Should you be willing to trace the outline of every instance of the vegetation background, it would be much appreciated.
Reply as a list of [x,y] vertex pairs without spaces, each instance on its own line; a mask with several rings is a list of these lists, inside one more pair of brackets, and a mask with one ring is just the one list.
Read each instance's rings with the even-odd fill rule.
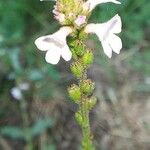
[[[52,10],[55,2],[53,1],[40,2],[39,0],[1,0],[0,3],[0,150],[75,150],[79,149],[81,134],[80,129],[74,120],[74,114],[77,108],[69,99],[66,90],[67,86],[75,80],[70,73],[69,64],[62,60],[58,65],[54,66],[46,63],[44,59],[44,53],[37,50],[34,44],[34,40],[38,37],[47,34],[55,32],[59,27],[58,23],[53,18]],[[94,136],[94,141],[97,150],[150,150],[150,0],[122,0],[122,5],[116,5],[109,3],[98,6],[93,13],[90,20],[92,22],[102,22],[106,21],[112,17],[117,13],[122,17],[123,26],[123,30],[120,36],[123,41],[123,49],[120,55],[114,55],[112,59],[108,59],[104,54],[100,44],[96,36],[91,36],[87,42],[95,51],[95,60],[94,64],[89,71],[89,76],[96,81],[96,88],[95,93],[99,100],[96,107],[93,110],[90,115],[92,131]],[[16,100],[12,93],[14,87],[16,88],[25,87],[20,91],[23,96],[22,100]]]

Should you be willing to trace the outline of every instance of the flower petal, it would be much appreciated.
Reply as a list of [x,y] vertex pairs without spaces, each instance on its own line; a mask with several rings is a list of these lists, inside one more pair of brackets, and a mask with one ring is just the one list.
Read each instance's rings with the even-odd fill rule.
[[47,51],[45,58],[45,60],[49,63],[53,64],[57,64],[59,62],[60,58],[61,55],[66,61],[68,61],[70,60],[72,55],[70,50],[69,49],[68,44],[67,46],[66,38],[69,34],[73,32],[72,28],[68,26],[63,26],[65,27],[61,27],[58,31],[53,34],[45,36],[39,37],[35,42],[35,46],[36,44],[37,48],[43,51]]
[[52,46],[56,46],[62,48],[66,43],[66,37],[72,32],[72,28],[65,26],[67,27],[61,27],[58,31],[53,34],[40,37],[37,39],[36,38],[35,44],[39,50],[40,49],[41,51],[45,51],[51,49]]
[[106,29],[107,33],[105,34],[110,33],[120,33],[121,31],[122,25],[120,16],[119,16],[117,13],[114,17],[105,23],[102,24],[106,27],[107,27],[107,31]]
[[121,23],[121,19],[119,15],[118,14],[116,15],[111,19],[108,21],[104,23],[94,24],[93,23],[89,24],[85,27],[85,32],[88,33],[96,33],[98,36],[100,40],[106,40],[109,36],[111,34],[115,33],[119,33],[121,32],[121,28],[122,24]]
[[119,54],[122,47],[122,43],[121,39],[116,35],[114,34],[110,36],[108,40],[109,42],[111,47],[115,53]]
[[122,24],[121,23],[121,19],[119,15],[118,14],[113,17],[113,18],[108,21],[104,23],[98,24],[89,24],[86,26],[84,31],[87,33],[95,33],[98,37],[101,42],[102,42],[102,46],[106,55],[110,58],[112,55],[112,51],[113,51],[118,54],[119,54],[122,47],[122,42],[120,38],[116,35],[114,34],[119,33],[121,32],[121,28]]
[[46,35],[48,36],[43,36],[38,38],[38,39],[35,40],[35,44],[39,50],[43,51],[47,51],[49,48],[50,50],[53,43],[49,42],[50,40],[51,35]]
[[112,49],[109,44],[110,43],[108,43],[105,41],[100,42],[102,43],[102,46],[105,54],[110,58],[112,57]]
[[66,45],[62,50],[61,55],[64,60],[69,61],[71,59],[72,55],[71,51],[70,51],[68,46]]
[[60,49],[56,48],[48,50],[46,54],[45,59],[48,63],[55,64],[57,64],[59,62],[61,53],[60,54]]

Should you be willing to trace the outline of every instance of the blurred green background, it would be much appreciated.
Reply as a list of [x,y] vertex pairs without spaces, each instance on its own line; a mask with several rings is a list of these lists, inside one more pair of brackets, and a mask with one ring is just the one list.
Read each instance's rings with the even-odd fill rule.
[[[59,27],[58,23],[53,18],[52,10],[55,2],[51,1],[41,2],[38,0],[1,0],[0,3],[0,150],[75,150],[79,149],[81,134],[80,129],[74,120],[74,114],[77,108],[68,98],[66,90],[67,86],[75,80],[69,70],[69,63],[62,60],[58,65],[54,66],[46,63],[44,59],[44,53],[38,51],[34,44],[35,39],[43,35],[55,32]],[[92,131],[94,136],[94,141],[97,150],[150,150],[150,56],[150,0],[122,0],[122,5],[115,5],[111,3],[103,4],[97,7],[90,18],[90,22],[103,22],[108,20],[117,13],[121,16],[123,24],[123,30],[120,35],[123,42],[123,48],[120,55],[114,55],[112,59],[108,59],[104,54],[101,45],[96,36],[91,36],[87,42],[95,51],[95,61],[89,70],[89,77],[96,81],[96,88],[95,93],[99,100],[97,105],[90,114]]]

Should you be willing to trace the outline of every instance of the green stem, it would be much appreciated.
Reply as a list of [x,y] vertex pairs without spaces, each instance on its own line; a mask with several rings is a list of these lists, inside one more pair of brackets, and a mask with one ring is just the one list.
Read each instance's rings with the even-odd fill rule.
[[92,137],[90,129],[89,116],[89,111],[93,108],[96,103],[95,99],[92,95],[94,87],[94,83],[89,79],[87,79],[87,70],[92,62],[93,62],[93,52],[88,49],[86,49],[86,47],[84,43],[85,38],[80,39],[80,37],[77,37],[71,41],[72,51],[73,57],[73,61],[71,65],[71,70],[73,74],[78,80],[78,85],[74,84],[72,84],[70,88],[68,88],[69,95],[73,101],[79,105],[79,109],[75,116],[76,119],[81,128],[82,132],[82,150],[95,150],[94,145],[93,147]]
[[[92,141],[92,137],[90,129],[89,116],[89,111],[87,106],[87,102],[85,98],[83,98],[88,96],[84,94],[82,94],[82,96],[81,100],[79,104],[79,111],[81,112],[81,116],[83,119],[83,125],[81,126],[82,130],[82,136],[83,134],[82,141],[82,149],[85,150],[94,150],[94,147]],[[82,74],[84,75],[80,78],[79,82],[84,81],[86,78],[86,70],[85,68],[85,73]]]
[[20,106],[21,112],[23,123],[23,125],[25,137],[27,144],[27,150],[33,150],[32,138],[31,135],[29,127],[29,120],[27,112],[27,104],[25,100],[24,99],[20,101]]

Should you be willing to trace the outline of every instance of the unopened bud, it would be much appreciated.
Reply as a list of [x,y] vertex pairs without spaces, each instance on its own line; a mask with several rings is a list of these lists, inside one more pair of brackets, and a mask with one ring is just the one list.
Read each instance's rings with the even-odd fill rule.
[[71,70],[75,77],[76,76],[78,78],[80,78],[82,76],[84,69],[83,65],[79,62],[77,61],[78,62],[73,62],[71,65]]
[[74,50],[77,56],[82,56],[84,54],[85,50],[85,45],[80,41],[76,41],[74,47],[76,48]]
[[82,126],[83,126],[84,122],[84,120],[83,119],[80,111],[79,111],[75,113],[75,118],[79,125]]
[[75,26],[76,25],[79,27],[86,23],[86,16],[80,15],[76,18],[75,22]]
[[81,92],[79,86],[78,86],[74,84],[72,85],[70,85],[72,86],[68,88],[68,92],[71,99],[76,103],[78,103],[80,101],[81,97]]
[[95,106],[97,102],[97,98],[93,96],[91,98],[87,99],[87,106],[90,111],[94,106]]
[[80,83],[80,87],[82,92],[87,94],[91,94],[93,91],[95,87],[94,81],[93,83],[90,79],[86,79],[88,80],[85,80]]
[[82,58],[83,64],[87,66],[88,65],[89,65],[93,62],[94,56],[92,52],[93,51],[87,50],[85,54],[84,54]]

